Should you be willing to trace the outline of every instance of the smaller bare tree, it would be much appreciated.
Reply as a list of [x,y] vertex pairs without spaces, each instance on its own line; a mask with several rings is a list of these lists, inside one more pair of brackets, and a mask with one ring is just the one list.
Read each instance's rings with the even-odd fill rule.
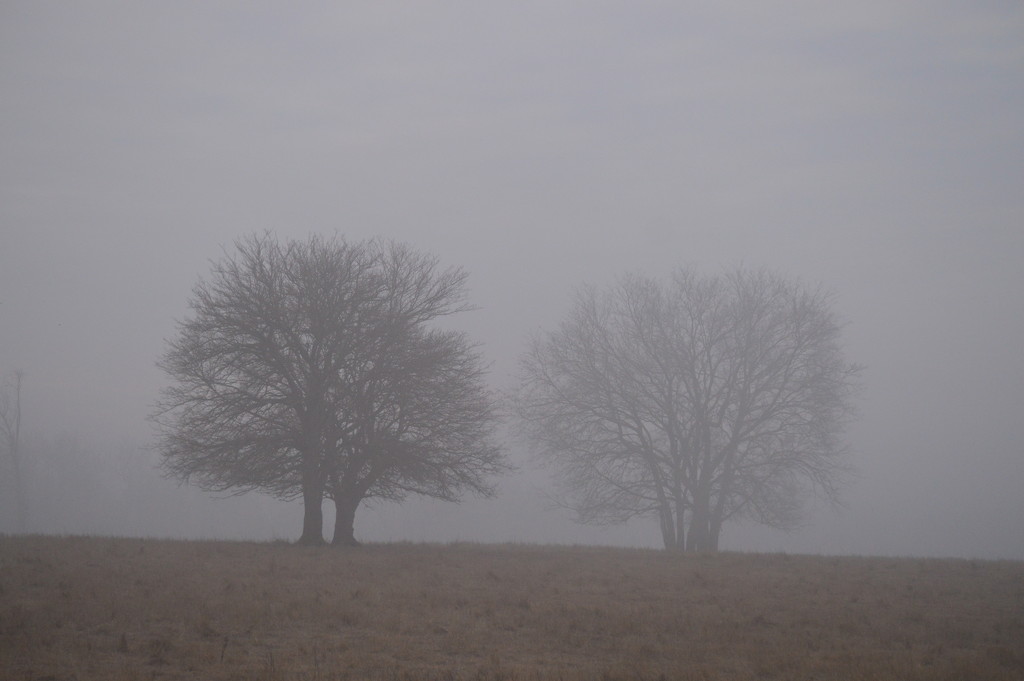
[[12,472],[12,485],[15,497],[16,528],[20,533],[26,529],[26,504],[21,456],[21,392],[24,372],[17,370],[8,378],[0,389],[0,435]]
[[799,519],[802,498],[812,491],[834,500],[844,474],[842,431],[852,409],[851,398],[859,368],[844,361],[829,295],[768,272],[739,270],[724,276],[703,277],[682,269],[667,283],[634,275],[607,290],[583,289],[568,318],[557,331],[538,337],[523,359],[522,385],[516,402],[523,429],[538,453],[556,465],[571,506],[581,522],[616,523],[640,516],[658,517],[666,549],[716,551],[724,522],[744,517],[773,527],[792,528]]

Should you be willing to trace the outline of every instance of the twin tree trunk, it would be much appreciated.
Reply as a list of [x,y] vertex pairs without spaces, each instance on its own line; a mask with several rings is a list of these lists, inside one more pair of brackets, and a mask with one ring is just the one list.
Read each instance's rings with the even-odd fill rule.
[[660,509],[659,516],[664,546],[665,550],[685,552],[714,552],[718,550],[721,527],[720,509],[712,508],[707,494],[697,494],[687,523],[683,505],[677,501],[675,514],[670,503],[666,498]]
[[709,507],[707,500],[700,500],[704,503],[697,503],[691,516],[689,529],[686,537],[685,548],[686,552],[717,552],[718,548],[721,525],[721,521]]
[[[321,545],[325,543],[323,536],[323,501],[325,497],[325,486],[318,473],[313,466],[305,468],[303,479],[303,497],[304,513],[302,534],[297,543],[304,545]],[[354,519],[356,511],[362,499],[361,495],[354,493],[342,493],[337,490],[338,486],[335,482],[332,495],[335,506],[335,524],[332,544],[336,546],[358,546],[359,542],[354,538]]]
[[[322,505],[324,497],[321,490],[307,488],[303,493],[304,513],[302,534],[297,543],[303,545],[311,545],[316,546],[325,544],[323,536],[323,514]],[[354,538],[354,517],[361,500],[357,498],[342,497],[335,500],[335,523],[333,539],[331,543],[336,546],[358,546],[359,542]]]

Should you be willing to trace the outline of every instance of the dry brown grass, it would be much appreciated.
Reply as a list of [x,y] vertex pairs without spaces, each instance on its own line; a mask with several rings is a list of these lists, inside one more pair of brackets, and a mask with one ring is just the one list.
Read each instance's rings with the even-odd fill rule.
[[253,680],[416,679],[744,679],[915,680],[1024,679],[1024,563],[913,559],[839,558],[733,554],[685,556],[638,550],[474,545],[376,545],[344,550],[271,544],[90,538],[0,537],[0,678],[17,680],[118,679],[249,679]]

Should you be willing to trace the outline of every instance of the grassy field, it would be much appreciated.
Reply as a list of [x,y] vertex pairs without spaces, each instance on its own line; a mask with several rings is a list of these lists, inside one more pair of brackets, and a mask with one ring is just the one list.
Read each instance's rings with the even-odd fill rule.
[[0,537],[0,678],[27,681],[153,679],[333,680],[338,679],[537,679],[734,679],[923,680],[1024,679],[1024,563],[975,561],[735,554],[685,556],[645,550],[489,545],[371,545],[355,549],[307,548],[278,543],[185,542],[108,538]]

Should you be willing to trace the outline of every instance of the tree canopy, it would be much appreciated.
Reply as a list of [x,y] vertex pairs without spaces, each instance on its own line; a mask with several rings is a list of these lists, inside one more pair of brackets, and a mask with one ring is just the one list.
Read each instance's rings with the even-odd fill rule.
[[465,492],[492,495],[491,477],[507,469],[501,450],[492,440],[497,404],[483,382],[484,369],[480,355],[464,334],[429,327],[431,321],[466,309],[464,272],[457,268],[442,269],[434,258],[399,244],[376,241],[350,243],[339,237],[279,242],[269,233],[241,239],[213,268],[209,278],[198,283],[190,300],[191,316],[180,323],[178,333],[159,364],[172,379],[153,416],[160,432],[159,449],[167,473],[208,490],[241,493],[256,490],[284,499],[304,499],[303,543],[322,543],[323,498],[333,499],[336,508],[335,543],[353,543],[353,515],[362,500],[372,497],[399,501],[411,493],[457,501]]
[[845,469],[841,433],[853,411],[852,400],[859,368],[845,361],[839,342],[840,329],[827,294],[769,272],[739,270],[719,276],[703,276],[679,269],[668,283],[633,275],[604,290],[582,288],[567,319],[555,331],[537,336],[522,361],[521,383],[516,402],[522,431],[539,455],[556,466],[567,500],[581,522],[618,523],[639,516],[657,516],[666,549],[716,550],[724,522],[742,517],[775,527],[792,528],[799,520],[803,500],[812,492],[835,500]]

